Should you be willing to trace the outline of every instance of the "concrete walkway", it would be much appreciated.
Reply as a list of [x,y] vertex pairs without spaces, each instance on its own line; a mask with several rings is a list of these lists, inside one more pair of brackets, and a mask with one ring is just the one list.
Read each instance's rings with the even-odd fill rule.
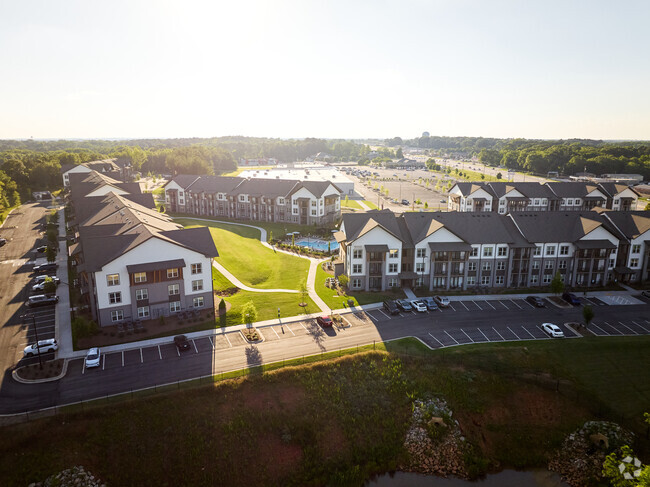
[[73,351],[73,347],[71,327],[70,290],[72,285],[69,281],[68,270],[67,239],[65,216],[63,207],[58,210],[59,220],[58,219],[59,232],[59,246],[56,261],[58,265],[57,274],[60,280],[60,284],[57,289],[57,294],[59,301],[56,307],[55,320],[55,336],[59,345],[58,358],[63,358],[69,356]]
[[364,211],[369,211],[373,208],[371,208],[362,200],[357,200],[357,201]]
[[408,300],[413,300],[417,299],[417,297],[413,291],[409,288],[402,288],[402,289],[406,296]]

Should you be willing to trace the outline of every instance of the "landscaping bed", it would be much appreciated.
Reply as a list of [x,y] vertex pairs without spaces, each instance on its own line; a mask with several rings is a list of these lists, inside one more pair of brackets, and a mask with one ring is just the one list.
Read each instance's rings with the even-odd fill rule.
[[63,370],[64,363],[64,359],[55,359],[57,360],[43,361],[43,368],[41,369],[38,363],[23,366],[16,369],[16,375],[21,379],[30,381],[34,380],[54,378],[60,376]]
[[245,340],[249,343],[260,343],[264,341],[264,339],[260,331],[255,328],[245,328],[240,331]]

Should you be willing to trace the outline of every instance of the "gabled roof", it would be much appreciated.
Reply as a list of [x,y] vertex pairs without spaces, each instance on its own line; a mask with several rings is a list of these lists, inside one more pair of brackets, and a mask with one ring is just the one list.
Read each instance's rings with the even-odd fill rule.
[[505,195],[513,189],[519,192],[527,198],[540,198],[555,199],[557,198],[553,192],[544,184],[533,182],[518,182],[514,183],[506,182],[491,182],[487,184],[498,198],[500,198]]
[[[341,190],[333,183],[329,181],[299,181],[299,186],[303,187],[312,193],[316,198],[320,198],[329,187],[331,184],[338,193],[341,193]],[[296,187],[292,192],[292,193],[298,190],[300,188]]]
[[641,195],[637,192],[634,188],[629,185],[611,182],[603,182],[598,185],[604,193],[612,198],[621,193],[627,189],[629,189],[637,195],[637,197]]
[[234,195],[245,194],[253,196],[280,197],[287,197],[299,183],[299,181],[282,179],[232,178],[241,181],[230,193]]
[[496,197],[493,192],[491,188],[484,183],[470,182],[458,182],[454,185],[459,189],[461,193],[464,197],[468,197],[476,191],[480,189],[485,190],[489,194],[494,197]]
[[546,184],[557,197],[562,198],[583,198],[593,191],[599,189],[595,184],[583,182],[564,182],[547,182]]
[[571,242],[575,242],[599,227],[603,227],[618,238],[618,232],[610,225],[604,225],[605,221],[602,216],[595,212],[567,212],[560,211],[556,212],[514,212],[509,215],[516,224],[527,241],[538,243]]
[[241,183],[242,179],[234,177],[212,176],[202,176],[197,179],[189,186],[185,188],[194,193],[202,192],[217,193],[228,193],[230,192]]
[[172,180],[165,184],[165,188],[169,183],[174,182],[182,188],[186,190],[195,182],[203,176],[196,175],[176,175]]
[[627,238],[631,240],[640,236],[649,231],[650,231],[650,212],[642,211],[607,211],[603,216],[614,224],[619,231]]
[[343,225],[345,229],[346,237],[346,241],[350,242],[367,233],[374,228],[380,227],[397,238],[403,241],[409,242],[411,240],[403,234],[403,230],[398,223],[396,215],[389,210],[372,210],[367,212],[354,214],[343,214]]

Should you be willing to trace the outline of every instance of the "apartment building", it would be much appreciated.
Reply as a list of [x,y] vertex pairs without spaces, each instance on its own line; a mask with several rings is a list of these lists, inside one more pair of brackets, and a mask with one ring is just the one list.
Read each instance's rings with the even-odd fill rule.
[[394,287],[424,287],[430,290],[548,286],[558,271],[568,287],[594,287],[616,280],[647,280],[649,247],[644,241],[650,233],[650,216],[642,212],[576,212],[515,212],[504,215],[494,212],[469,213],[465,212],[426,212],[397,214],[384,210],[344,215],[340,230],[334,235],[341,246],[342,273],[349,275],[351,289],[368,290],[384,290]]
[[201,216],[224,217],[242,220],[277,222],[287,222],[311,225],[323,225],[337,221],[341,216],[340,199],[340,189],[329,181],[300,181],[284,179],[245,178],[210,176],[201,176],[179,175],[165,185],[165,199],[168,211]]
[[128,181],[132,175],[132,167],[129,162],[114,158],[103,160],[87,162],[76,165],[66,164],[62,165],[61,170],[64,188],[70,187],[70,174],[88,174],[95,172],[110,177],[115,180]]
[[549,182],[545,183],[527,182],[512,183],[508,182],[461,182],[456,184],[449,190],[448,207],[449,211],[474,212],[497,212],[501,214],[522,211],[588,211],[597,207],[623,211],[635,210],[639,194],[632,188],[624,184],[610,183],[566,182]]
[[68,198],[70,205],[68,222],[73,231],[75,243],[68,248],[77,270],[82,300],[88,307],[93,318],[100,326],[108,326],[128,321],[153,319],[187,310],[214,310],[211,272],[212,260],[218,254],[208,228],[184,229],[165,215],[156,211],[150,195],[127,193],[124,186],[116,186],[122,194],[109,190],[117,185],[110,178],[95,172],[84,176],[79,174],[71,175]]

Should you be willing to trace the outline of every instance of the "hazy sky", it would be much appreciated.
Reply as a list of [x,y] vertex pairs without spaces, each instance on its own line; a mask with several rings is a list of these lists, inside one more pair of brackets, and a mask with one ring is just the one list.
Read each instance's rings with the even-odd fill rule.
[[412,138],[421,134],[543,138],[650,139],[650,1],[493,0],[309,1],[130,1],[0,0],[0,138],[201,137],[228,135],[347,138],[394,137]]

